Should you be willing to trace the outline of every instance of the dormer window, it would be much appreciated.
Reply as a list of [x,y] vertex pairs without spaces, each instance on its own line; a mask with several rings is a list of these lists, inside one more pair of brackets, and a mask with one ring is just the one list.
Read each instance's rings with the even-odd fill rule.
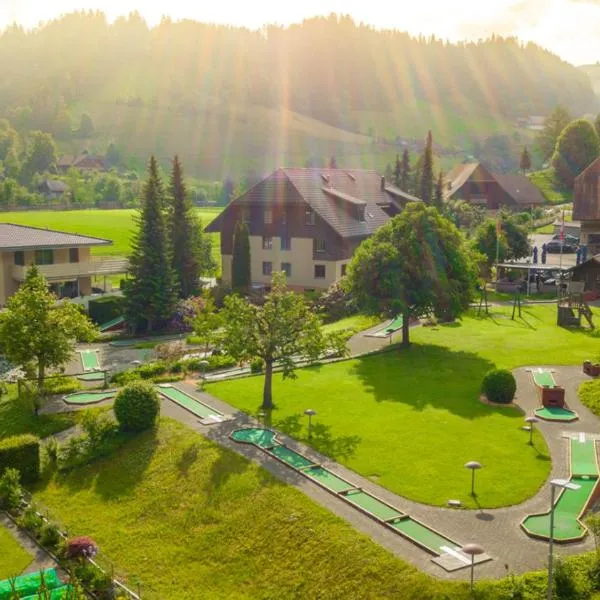
[[358,219],[359,221],[364,222],[366,221],[365,212],[365,206],[359,206],[357,207]]
[[305,224],[310,225],[315,225],[315,214],[312,208],[308,206],[305,210]]

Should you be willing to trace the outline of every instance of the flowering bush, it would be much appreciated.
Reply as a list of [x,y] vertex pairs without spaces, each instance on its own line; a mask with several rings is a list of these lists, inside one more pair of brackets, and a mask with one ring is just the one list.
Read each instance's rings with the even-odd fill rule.
[[86,536],[80,536],[68,540],[66,550],[67,559],[88,558],[94,558],[98,552],[98,547],[94,540]]
[[202,309],[205,301],[202,297],[193,297],[179,301],[168,324],[168,330],[176,332],[188,332],[192,331],[192,322],[197,313]]

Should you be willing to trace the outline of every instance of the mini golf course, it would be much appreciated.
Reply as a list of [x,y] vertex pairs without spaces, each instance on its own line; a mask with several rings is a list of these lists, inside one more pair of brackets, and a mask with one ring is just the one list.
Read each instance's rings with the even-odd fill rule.
[[97,370],[100,368],[97,350],[80,350],[80,354],[82,365],[83,371],[92,371]]
[[112,398],[116,395],[116,391],[107,390],[107,391],[78,392],[64,396],[63,399],[65,403],[75,405],[83,405],[94,404]]
[[[37,572],[16,577],[11,586],[11,580],[8,579],[0,581],[0,600],[6,600],[14,598],[14,591],[19,599],[36,599],[41,597],[38,593],[42,584],[42,576]],[[55,568],[43,570],[43,578],[48,594],[43,597],[51,599],[66,598],[71,591],[71,586],[63,584],[57,574]]]
[[539,368],[532,370],[532,374],[536,385],[541,388],[546,387],[550,388],[554,388],[558,387],[551,371],[544,369]]
[[160,394],[177,404],[194,415],[200,418],[203,424],[219,423],[228,418],[222,413],[184,392],[168,384],[160,384],[157,386]]
[[577,413],[567,408],[561,407],[540,407],[535,410],[535,416],[547,421],[558,421],[565,422],[574,421],[578,419]]
[[557,384],[553,374],[551,370],[540,368],[533,368],[531,372],[542,405],[535,410],[535,416],[543,420],[558,422],[570,422],[578,419],[577,413],[569,408],[565,403],[565,390]]
[[124,316],[120,316],[98,326],[100,332],[105,332],[124,324],[125,320]]
[[387,325],[371,333],[365,334],[368,337],[373,337],[384,338],[390,336],[397,331],[402,328],[403,324],[403,318],[401,315],[390,321]]
[[[570,439],[570,482],[577,485],[579,489],[563,489],[554,504],[554,522],[553,539],[558,542],[570,542],[582,539],[587,534],[587,529],[580,520],[584,512],[595,498],[599,474],[596,444],[595,440],[586,439],[585,433]],[[526,533],[532,537],[544,539],[550,539],[550,511],[545,513],[532,515],[525,518],[521,524]]]
[[[434,556],[433,561],[447,571],[452,571],[471,565],[471,558],[462,553],[460,545],[374,495],[365,491],[343,478],[338,476],[305,456],[289,448],[279,441],[275,432],[262,428],[245,428],[233,430],[230,437],[236,442],[254,445],[269,455],[308,478],[334,495],[393,531],[401,535]],[[475,557],[475,565],[492,559],[487,555],[483,554]]]
[[77,379],[85,381],[103,381],[105,378],[105,373],[102,371],[94,371],[78,375],[77,374]]

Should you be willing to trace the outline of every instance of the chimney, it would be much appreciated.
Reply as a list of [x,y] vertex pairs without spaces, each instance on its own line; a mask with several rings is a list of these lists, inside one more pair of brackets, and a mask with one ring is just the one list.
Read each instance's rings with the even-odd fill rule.
[[385,191],[385,186],[386,182],[385,180],[385,176],[382,176],[381,179],[381,185],[380,187],[381,191]]

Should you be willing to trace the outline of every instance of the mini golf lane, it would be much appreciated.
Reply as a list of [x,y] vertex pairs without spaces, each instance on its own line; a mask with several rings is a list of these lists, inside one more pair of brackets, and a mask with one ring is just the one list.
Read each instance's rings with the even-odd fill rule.
[[201,419],[205,419],[213,417],[223,417],[222,413],[212,408],[191,396],[172,386],[163,384],[158,386],[158,391],[164,396]]
[[[570,542],[582,539],[587,534],[587,529],[580,520],[590,501],[595,494],[595,489],[598,483],[598,470],[595,440],[586,440],[570,439],[571,482],[579,486],[577,490],[565,489],[559,494],[554,506],[554,526],[553,537],[556,542]],[[527,534],[533,537],[544,539],[549,539],[550,533],[550,513],[546,513],[531,515],[525,518],[521,525]]]
[[[433,561],[447,571],[453,571],[470,565],[471,558],[461,552],[460,545],[407,515],[400,510],[372,494],[365,491],[348,481],[279,442],[276,433],[270,430],[261,428],[244,428],[233,431],[230,436],[234,441],[253,445],[310,479],[334,495],[377,521],[384,526],[401,535],[434,556]],[[490,560],[489,556],[484,554],[476,557],[476,564]]]
[[566,422],[578,420],[578,414],[568,408],[554,407],[542,407],[535,410],[535,415],[543,420],[552,421],[557,421]]
[[532,369],[532,374],[535,382],[537,386],[542,387],[546,387],[553,388],[558,387],[554,379],[552,372],[548,370],[540,368]]
[[398,316],[385,326],[377,330],[370,334],[365,334],[369,337],[380,337],[384,338],[389,336],[397,331],[402,328],[403,322],[403,316]]
[[116,395],[116,391],[102,391],[100,392],[79,392],[67,395],[63,397],[63,401],[68,404],[79,405],[94,404],[112,398]]
[[81,350],[80,353],[82,365],[84,371],[92,371],[100,368],[99,365],[97,350]]

